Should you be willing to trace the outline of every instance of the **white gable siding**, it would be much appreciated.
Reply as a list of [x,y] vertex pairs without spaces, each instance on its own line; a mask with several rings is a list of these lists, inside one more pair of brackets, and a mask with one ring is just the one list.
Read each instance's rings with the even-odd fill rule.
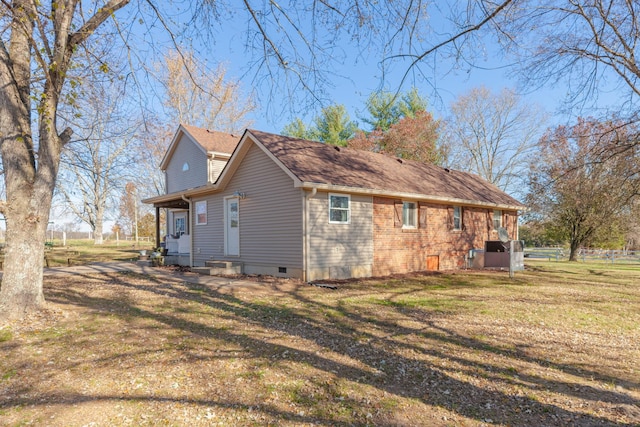
[[[237,260],[243,263],[247,273],[277,274],[279,266],[287,268],[287,276],[293,271],[301,271],[303,264],[302,190],[294,188],[292,179],[287,175],[265,154],[257,146],[251,146],[239,167],[223,192],[194,200],[207,200],[207,208],[208,216],[206,225],[194,225],[194,265],[203,265],[206,260]],[[236,191],[246,192],[246,199],[240,200],[239,210],[240,220],[240,257],[224,257],[224,197],[232,195]]]
[[227,163],[227,160],[214,158],[209,160],[209,182],[212,183],[216,182],[217,179],[221,173]]
[[314,197],[309,199],[309,210],[308,214],[309,222],[309,275],[308,280],[315,280],[323,278],[335,278],[364,277],[371,276],[373,260],[373,212],[372,197],[366,196],[350,195],[350,224],[341,224],[329,223],[328,192],[318,192]]
[[[167,193],[170,193],[196,187],[207,184],[207,155],[188,137],[183,135],[178,143],[168,164],[166,169]],[[187,162],[189,166],[189,170],[183,172],[183,166]]]

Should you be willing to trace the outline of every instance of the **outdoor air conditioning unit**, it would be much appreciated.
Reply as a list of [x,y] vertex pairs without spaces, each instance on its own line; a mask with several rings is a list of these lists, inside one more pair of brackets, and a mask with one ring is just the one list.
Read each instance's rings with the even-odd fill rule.
[[517,240],[510,240],[508,236],[507,230],[502,227],[498,229],[498,233],[500,240],[496,241],[486,241],[484,255],[484,268],[508,268],[510,272],[524,270],[524,242]]

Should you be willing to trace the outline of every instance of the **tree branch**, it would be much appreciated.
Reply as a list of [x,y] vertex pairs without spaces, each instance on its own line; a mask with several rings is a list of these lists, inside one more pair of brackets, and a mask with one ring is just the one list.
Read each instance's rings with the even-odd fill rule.
[[470,33],[478,30],[485,26],[489,22],[501,13],[507,6],[513,2],[513,0],[505,0],[500,4],[488,15],[480,22],[458,33],[452,37],[437,44],[419,55],[395,55],[388,58],[386,60],[405,57],[413,57],[413,60],[403,75],[398,86],[400,87],[403,85],[412,69],[420,62],[429,55],[443,47],[454,42],[464,36]]
[[104,21],[116,11],[127,5],[131,0],[110,0],[107,4],[100,8],[98,10],[78,31],[69,35],[67,45],[67,51],[72,52],[75,47],[87,39]]

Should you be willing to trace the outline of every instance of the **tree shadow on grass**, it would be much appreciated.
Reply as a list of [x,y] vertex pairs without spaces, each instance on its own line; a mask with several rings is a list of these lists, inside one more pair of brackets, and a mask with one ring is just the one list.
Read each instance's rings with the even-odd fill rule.
[[[106,276],[103,286],[108,287],[110,283],[127,288],[147,291],[177,300],[176,309],[181,300],[201,305],[205,317],[210,307],[222,312],[221,316],[276,334],[299,338],[315,344],[322,351],[298,349],[253,337],[238,331],[217,328],[182,316],[179,309],[162,313],[142,309],[126,298],[114,301],[113,296],[97,298],[81,289],[57,288],[48,292],[48,300],[60,304],[70,304],[88,309],[99,315],[107,312],[115,316],[148,319],[163,327],[175,329],[203,338],[215,338],[242,348],[243,357],[259,360],[265,359],[307,364],[350,382],[364,384],[398,397],[417,400],[427,405],[444,408],[472,419],[526,425],[554,425],[565,419],[576,425],[621,425],[602,417],[564,409],[558,406],[540,402],[526,394],[513,395],[494,389],[480,387],[453,377],[456,372],[399,354],[399,350],[410,350],[421,356],[446,360],[467,368],[469,373],[479,373],[489,379],[517,386],[534,392],[543,390],[575,396],[582,399],[621,405],[638,405],[638,401],[623,393],[602,390],[582,385],[578,391],[570,384],[520,372],[514,372],[512,368],[471,360],[443,351],[442,347],[452,345],[538,366],[542,369],[551,368],[586,379],[613,380],[598,373],[531,357],[520,347],[508,350],[492,347],[481,341],[438,326],[421,312],[397,305],[392,313],[404,317],[413,317],[424,326],[417,328],[410,328],[368,312],[357,311],[344,304],[331,305],[323,302],[321,296],[312,300],[302,288],[288,295],[299,307],[287,307],[269,302],[248,301],[228,293],[224,293],[199,284],[179,283],[153,278],[154,285],[142,285],[130,279],[134,277],[125,273]],[[424,345],[399,342],[395,337],[415,335],[425,339]],[[312,417],[313,421],[329,425],[339,424],[337,418],[327,417]],[[277,417],[295,417],[294,413],[284,413],[266,407],[260,409]],[[329,354],[337,354],[360,364],[339,362]],[[183,350],[192,357],[203,357],[187,346]],[[4,402],[2,406],[27,403],[18,399]],[[321,312],[334,312],[339,317],[319,316]],[[111,396],[93,396],[97,400],[115,398]],[[448,390],[466,390],[462,396]],[[221,403],[212,401],[200,404],[214,406]],[[627,387],[638,388],[638,384],[626,383]],[[368,331],[372,326],[378,331],[374,334]],[[309,417],[302,417],[299,421],[306,421]]]

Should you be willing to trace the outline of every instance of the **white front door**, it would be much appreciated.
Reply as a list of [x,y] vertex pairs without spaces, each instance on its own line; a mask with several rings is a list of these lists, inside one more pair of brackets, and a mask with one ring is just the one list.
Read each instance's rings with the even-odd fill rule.
[[235,197],[225,199],[225,255],[239,256],[239,199]]

